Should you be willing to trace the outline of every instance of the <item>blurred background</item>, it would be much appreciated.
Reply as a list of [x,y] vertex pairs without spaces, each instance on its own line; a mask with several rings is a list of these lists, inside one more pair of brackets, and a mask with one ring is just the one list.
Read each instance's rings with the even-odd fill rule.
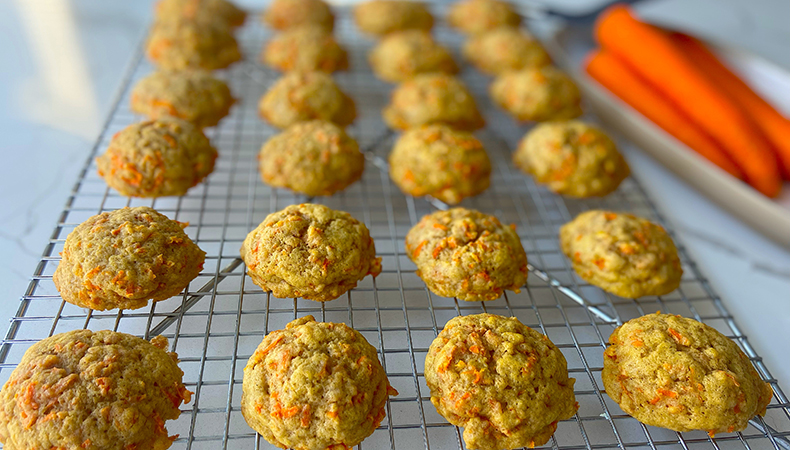
[[[0,167],[0,303],[0,331],[5,329],[5,320],[14,314],[56,221],[107,115],[123,75],[150,22],[153,2],[148,0],[123,2],[99,0],[0,0],[0,60],[4,61],[0,70],[0,130],[4,160]],[[790,365],[784,345],[790,326],[790,252],[766,239],[717,207],[647,156],[629,147],[625,151],[635,171],[734,316],[786,389],[790,384]],[[790,0],[658,0],[640,2],[634,7],[648,21],[677,27],[717,42],[734,45],[772,61],[780,68],[761,72],[763,77],[788,78],[790,67]],[[555,0],[523,3],[536,8],[549,8],[567,15],[585,15],[608,2],[593,0]],[[239,1],[240,5],[253,10],[262,9],[264,3]],[[778,99],[780,108],[790,111],[790,98]]]

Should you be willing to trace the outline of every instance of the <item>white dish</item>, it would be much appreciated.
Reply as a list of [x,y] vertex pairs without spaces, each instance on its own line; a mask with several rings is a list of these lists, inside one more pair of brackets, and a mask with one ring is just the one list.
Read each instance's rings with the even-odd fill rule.
[[[563,27],[552,33],[546,44],[555,61],[575,79],[589,104],[603,121],[667,167],[723,208],[767,237],[790,249],[790,183],[785,183],[779,198],[769,199],[741,181],[731,176],[700,156],[608,91],[585,73],[581,66],[584,57],[595,45],[590,27],[576,25]],[[758,60],[761,66],[768,64],[765,60]]]

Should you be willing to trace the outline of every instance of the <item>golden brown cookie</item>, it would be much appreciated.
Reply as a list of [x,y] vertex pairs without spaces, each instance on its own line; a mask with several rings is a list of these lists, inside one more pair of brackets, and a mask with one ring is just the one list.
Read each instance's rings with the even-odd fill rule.
[[182,71],[161,71],[155,72],[139,81],[132,90],[131,97],[131,108],[134,112],[145,115],[152,120],[167,116],[180,118],[190,122],[200,128],[215,126],[221,119],[227,115],[234,101],[229,88],[226,83],[214,77],[208,72],[200,70],[184,70]]
[[508,2],[497,0],[465,0],[454,3],[447,16],[447,21],[449,25],[463,32],[470,34],[477,34],[499,28],[507,28],[516,27],[521,23],[521,18]]
[[201,272],[206,254],[182,231],[186,224],[172,220],[148,207],[126,208],[93,216],[75,228],[67,237],[61,254],[62,259],[53,276],[54,283],[64,300],[79,306],[96,310],[121,309],[137,309],[147,306],[149,300],[156,301],[165,300],[178,294]]
[[581,278],[611,293],[628,298],[636,298],[648,295],[665,295],[676,289],[680,284],[682,270],[676,247],[671,238],[662,227],[645,219],[628,214],[597,210],[581,213],[572,221],[562,226],[560,230],[560,242],[563,252],[570,259],[575,270]]
[[261,224],[247,236],[241,249],[241,256],[254,283],[279,298],[300,297],[317,301],[333,300],[356,286],[358,281],[369,275],[376,276],[381,272],[381,258],[376,257],[374,243],[366,226],[345,212],[333,210],[325,206],[316,204],[303,204],[290,206],[267,216]]
[[526,121],[540,121],[572,119],[582,114],[580,103],[581,99],[579,90],[569,77],[557,69],[549,66],[540,68],[528,68],[516,71],[508,71],[498,76],[490,87],[490,93],[492,100],[519,120]]
[[199,183],[213,171],[217,153],[203,133],[191,123],[171,117],[164,117],[158,120],[149,121],[132,124],[114,135],[105,153],[96,159],[99,175],[103,177],[109,186],[126,196],[144,197],[178,196],[185,195],[188,190]]
[[272,85],[268,92],[262,97],[259,103],[259,112],[262,118],[278,128],[286,128],[297,123],[316,119],[331,122],[343,127],[351,124],[356,117],[356,109],[354,101],[339,88],[330,75],[319,71],[314,72],[289,72]]
[[562,353],[547,337],[524,325],[518,319],[489,314],[456,317],[451,319],[430,346],[425,362],[425,378],[431,393],[431,401],[441,415],[454,425],[464,427],[463,436],[467,449],[494,450],[541,446],[549,440],[557,428],[557,421],[572,418],[578,409],[573,390],[575,379],[568,378],[567,363]]
[[0,392],[0,440],[6,450],[53,449],[116,450],[165,450],[177,436],[168,436],[165,421],[180,417],[179,405],[190,402],[191,395],[182,382],[183,373],[177,364],[177,354],[166,352],[167,339],[158,335],[151,342],[123,333],[108,331],[77,330],[54,335],[39,342],[28,349]]
[[200,22],[217,22],[231,28],[243,25],[246,19],[246,12],[231,2],[226,0],[159,0],[155,8],[155,21],[177,21],[186,20]]
[[348,69],[348,56],[346,50],[340,46],[331,33],[322,28],[315,26],[303,26],[289,29],[274,36],[265,46],[261,58],[263,62],[273,68],[283,72],[294,71],[322,71],[328,73]]
[[401,84],[393,91],[390,103],[383,111],[384,120],[391,128],[403,130],[429,124],[444,124],[460,130],[472,131],[481,128],[485,125],[484,119],[479,112],[474,98],[463,83],[451,75],[433,73],[435,74],[420,74]]
[[609,338],[610,346],[605,350],[602,378],[607,394],[626,412],[645,424],[666,428],[676,431],[704,430],[711,434],[744,430],[753,416],[764,415],[772,396],[772,390],[769,384],[763,381],[747,357],[737,344],[712,327],[692,319],[657,313],[633,319],[615,329]]
[[321,0],[274,0],[266,11],[263,16],[263,21],[272,28],[279,30],[286,30],[292,28],[304,26],[317,26],[331,32],[334,26],[334,16],[331,9],[328,4]]
[[417,266],[417,273],[433,293],[445,297],[455,297],[460,300],[473,301],[495,300],[501,296],[506,289],[519,292],[527,277],[527,258],[514,226],[504,226],[496,217],[463,208],[453,208],[446,211],[438,211],[424,217],[410,230],[405,239],[406,254]]
[[266,335],[244,369],[241,405],[243,415],[248,424],[270,443],[278,447],[299,450],[332,449],[351,449],[373,433],[385,416],[387,397],[399,394],[390,386],[375,349],[359,332],[342,323],[317,322],[309,315],[290,322],[284,330],[277,330]]
[[538,40],[527,32],[516,28],[502,27],[471,37],[463,46],[464,57],[480,70],[488,74],[497,75],[512,70],[541,67],[551,64],[551,59]]
[[199,22],[186,20],[156,22],[150,32],[147,44],[146,53],[149,59],[161,69],[166,70],[200,69],[211,70],[225,68],[242,58],[237,42],[230,28],[220,23],[214,22]]
[[458,73],[458,67],[448,49],[434,41],[428,32],[420,30],[408,30],[389,34],[378,43],[369,54],[369,62],[375,74],[381,79],[391,82],[399,82],[404,81],[418,74],[438,72],[450,74]]
[[390,177],[403,192],[416,197],[429,195],[453,206],[465,198],[477,195],[487,189],[490,183],[491,164],[484,146],[470,133],[455,130],[444,125],[429,125],[406,131],[398,140],[389,156]]
[[434,20],[426,5],[417,1],[403,0],[369,0],[356,6],[353,11],[355,21],[359,29],[366,33],[376,36],[380,36],[399,31],[410,29],[429,31],[433,26]]
[[258,157],[261,176],[263,181],[271,186],[288,188],[310,196],[331,195],[346,188],[360,178],[364,169],[364,158],[355,140],[350,137],[339,127],[329,122],[319,121],[297,123],[267,141],[261,149]]
[[616,147],[614,143],[603,131],[579,121],[544,122],[536,126],[524,136],[513,156],[513,163],[526,173],[533,175],[536,182],[544,184],[553,192],[574,197],[604,196],[614,191],[630,173],[629,166]]

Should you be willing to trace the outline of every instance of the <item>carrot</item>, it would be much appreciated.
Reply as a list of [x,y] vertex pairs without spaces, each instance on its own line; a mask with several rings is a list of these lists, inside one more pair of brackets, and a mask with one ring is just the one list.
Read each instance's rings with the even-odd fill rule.
[[742,179],[743,175],[741,171],[715,142],[688,119],[674,106],[612,53],[605,50],[594,50],[587,57],[585,64],[585,69],[590,76],[626,103],[631,106],[657,125],[714,164],[736,177]]
[[777,196],[781,187],[781,181],[775,158],[760,134],[740,108],[732,102],[728,96],[717,89],[673,43],[665,33],[634,18],[627,6],[617,5],[606,10],[598,19],[595,29],[596,40],[606,49],[613,52],[673,102],[705,131],[712,136],[743,171],[747,182],[760,192],[770,197]]
[[674,44],[684,52],[699,68],[703,72],[745,110],[768,140],[777,156],[785,179],[790,179],[790,119],[782,115],[772,106],[750,88],[747,84],[731,71],[707,48],[699,41],[689,36],[678,33],[671,33],[671,37]]

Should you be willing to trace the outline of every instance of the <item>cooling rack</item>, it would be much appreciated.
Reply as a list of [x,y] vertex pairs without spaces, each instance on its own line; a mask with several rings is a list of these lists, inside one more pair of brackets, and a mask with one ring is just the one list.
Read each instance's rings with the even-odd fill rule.
[[[658,211],[634,176],[605,199],[581,200],[562,198],[535,184],[511,166],[509,154],[528,127],[517,124],[494,107],[485,94],[489,80],[468,67],[460,74],[476,95],[489,126],[478,134],[492,156],[492,188],[462,204],[498,216],[504,223],[515,223],[531,263],[528,284],[519,294],[510,292],[494,302],[465,302],[434,296],[414,273],[415,267],[402,251],[405,234],[422,216],[445,206],[440,202],[406,197],[389,181],[385,159],[395,137],[383,124],[379,115],[392,87],[372,77],[365,56],[373,43],[356,33],[348,11],[340,9],[336,34],[350,52],[352,70],[334,76],[338,82],[357,102],[360,117],[349,130],[366,153],[368,163],[362,180],[333,197],[312,199],[263,185],[257,173],[256,155],[263,142],[276,132],[257,118],[256,102],[278,75],[256,64],[256,57],[269,32],[252,17],[237,36],[248,59],[221,73],[240,101],[218,127],[207,132],[220,154],[215,172],[182,198],[128,199],[107,188],[96,172],[94,157],[104,151],[113,133],[142,118],[128,111],[130,86],[153,69],[137,51],[113,108],[48,243],[0,349],[0,381],[5,381],[29,345],[49,335],[81,328],[118,330],[147,338],[160,334],[168,337],[172,350],[178,352],[188,388],[195,392],[192,402],[183,406],[181,418],[167,423],[170,434],[179,434],[172,449],[274,449],[247,426],[239,410],[243,367],[264,335],[307,313],[323,321],[345,322],[360,331],[376,349],[392,384],[401,393],[387,404],[387,418],[358,449],[464,449],[459,429],[446,422],[431,404],[423,373],[424,358],[432,340],[451,317],[484,312],[513,316],[545,334],[560,348],[568,362],[580,408],[575,418],[560,422],[556,433],[545,447],[560,450],[620,448],[744,449],[790,449],[790,402],[678,240],[684,274],[680,289],[666,296],[628,300],[612,296],[578,278],[558,247],[558,228],[582,211],[594,208],[624,210],[664,223]],[[744,432],[719,434],[713,438],[702,432],[679,433],[639,424],[606,396],[601,380],[602,354],[611,330],[623,321],[658,310],[694,318],[717,328],[740,345],[775,393],[765,418],[756,418]],[[79,223],[103,210],[148,204],[172,218],[190,223],[186,231],[207,254],[204,270],[180,296],[138,310],[88,311],[62,301],[51,280],[66,236]],[[319,202],[350,213],[367,224],[383,262],[383,272],[375,279],[368,277],[346,295],[329,303],[273,298],[251,282],[238,255],[243,238],[268,214],[288,205],[307,201]],[[457,52],[462,38],[439,25],[435,37]]]

